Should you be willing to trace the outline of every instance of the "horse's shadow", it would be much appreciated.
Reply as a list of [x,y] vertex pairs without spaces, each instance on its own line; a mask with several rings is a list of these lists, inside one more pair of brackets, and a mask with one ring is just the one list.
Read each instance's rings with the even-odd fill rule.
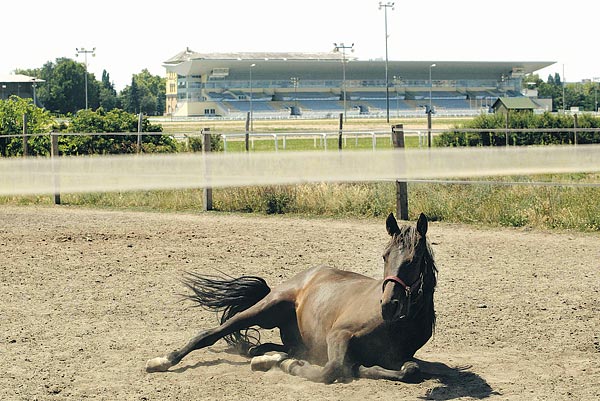
[[418,398],[428,400],[450,400],[464,397],[468,397],[478,399],[482,399],[499,394],[492,389],[485,379],[473,372],[469,371],[470,366],[464,366],[452,367],[439,362],[431,362],[420,360],[416,360],[421,368],[423,380],[437,380],[441,385],[429,390],[427,394]]
[[[498,395],[482,377],[475,373],[470,371],[470,366],[462,366],[452,367],[440,362],[431,362],[418,359],[415,359],[421,369],[421,380],[436,380],[441,384],[433,388],[425,395],[417,398],[425,400],[430,400],[447,401],[464,397],[479,399],[487,398],[493,395]],[[250,361],[233,361],[221,358],[217,358],[209,361],[200,361],[194,364],[183,366],[177,369],[168,370],[169,372],[178,373],[183,373],[190,369],[227,364],[233,366],[248,366]],[[220,351],[233,354],[238,352],[232,348]]]

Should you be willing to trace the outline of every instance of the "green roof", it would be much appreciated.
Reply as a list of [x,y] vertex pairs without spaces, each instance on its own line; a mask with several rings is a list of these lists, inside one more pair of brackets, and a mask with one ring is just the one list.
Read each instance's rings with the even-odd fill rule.
[[497,108],[500,102],[506,109],[513,110],[517,110],[530,109],[532,110],[536,108],[536,106],[530,98],[526,97],[501,97],[496,100],[492,108]]

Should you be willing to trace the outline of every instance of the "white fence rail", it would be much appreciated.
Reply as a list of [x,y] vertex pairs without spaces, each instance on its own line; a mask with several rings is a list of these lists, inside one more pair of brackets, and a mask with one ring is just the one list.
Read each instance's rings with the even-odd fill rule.
[[[313,139],[313,146],[315,149],[320,148],[328,149],[327,139],[339,136],[339,131],[324,132],[298,132],[276,133],[249,133],[250,148],[254,150],[254,140],[267,138],[273,140],[275,151],[279,151],[279,144],[281,140],[283,150],[287,150],[287,139]],[[360,138],[371,138],[372,150],[376,150],[378,141],[384,140],[389,142],[390,146],[392,145],[392,139],[389,131],[342,131],[343,145],[347,146],[348,140],[354,140],[357,147]],[[223,148],[224,152],[228,152],[228,142],[245,140],[246,133],[225,133],[220,135],[223,141]],[[419,147],[427,146],[427,130],[406,130],[405,128],[404,133],[408,136],[417,136],[419,140]]]

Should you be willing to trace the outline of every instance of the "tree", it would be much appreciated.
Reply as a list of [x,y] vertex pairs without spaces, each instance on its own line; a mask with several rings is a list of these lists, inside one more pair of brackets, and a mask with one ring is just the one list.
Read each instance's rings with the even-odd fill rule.
[[120,97],[123,109],[129,112],[134,113],[142,112],[147,115],[163,115],[165,106],[165,79],[159,76],[152,75],[146,68],[141,73],[132,75],[132,84],[126,87],[121,93]]
[[100,85],[96,80],[94,75],[87,72],[83,63],[78,63],[71,59],[67,58],[58,58],[55,63],[48,61],[41,69],[29,70],[20,70],[19,72],[27,75],[36,76],[46,81],[39,85],[37,92],[38,101],[47,109],[54,113],[61,114],[74,113],[81,109],[85,109],[85,77],[87,73],[88,106],[91,108],[97,108],[99,104]]
[[99,101],[100,107],[108,111],[117,108],[119,104],[118,103],[117,93],[114,87],[113,83],[110,82],[110,77],[107,71],[103,69],[101,84],[100,83]]
[[[59,141],[59,149],[62,154],[76,155],[93,154],[112,154],[135,153],[137,149],[138,116],[119,109],[108,111],[100,108],[95,111],[89,110],[82,110],[75,115],[67,128],[67,132],[84,133],[124,133],[131,132],[131,135],[117,135],[113,136],[107,135],[63,136]],[[178,149],[176,142],[170,135],[143,135],[142,152],[174,152]],[[145,116],[142,120],[141,132],[147,132],[158,133],[162,132],[162,127],[151,123]]]
[[[23,133],[23,115],[27,114],[27,120],[28,134],[35,134],[44,133],[49,131],[53,121],[48,111],[44,110],[33,105],[32,99],[23,99],[16,96],[12,96],[7,100],[0,100],[0,156],[15,156],[23,154],[23,143],[21,137],[2,137],[5,135],[18,135]],[[33,136],[28,139],[29,155],[47,155],[49,152],[49,141],[48,136]]]
[[140,95],[138,89],[137,83],[135,77],[132,77],[132,81],[131,84],[128,98],[129,100],[129,108],[127,111],[134,113],[136,113],[140,112]]

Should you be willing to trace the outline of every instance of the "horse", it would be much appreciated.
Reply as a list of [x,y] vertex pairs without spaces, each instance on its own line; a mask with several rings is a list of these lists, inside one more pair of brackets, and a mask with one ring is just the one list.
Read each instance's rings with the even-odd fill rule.
[[[187,273],[183,283],[192,291],[186,297],[196,302],[198,306],[221,312],[220,325],[200,332],[181,348],[162,356],[147,360],[146,372],[163,372],[177,364],[190,352],[212,345],[222,338],[241,353],[252,357],[251,366],[253,370],[267,370],[276,365],[287,373],[313,381],[327,384],[363,378],[416,382],[422,380],[422,364],[428,363],[414,358],[414,354],[431,338],[435,328],[434,292],[437,280],[437,271],[431,246],[427,238],[428,218],[421,213],[415,226],[408,224],[401,227],[391,212],[386,220],[386,230],[390,237],[383,253],[383,278],[375,279],[349,271],[320,266],[303,271],[272,290],[262,277],[244,276],[237,278]],[[257,326],[264,329],[279,328],[281,344],[260,342]]]

